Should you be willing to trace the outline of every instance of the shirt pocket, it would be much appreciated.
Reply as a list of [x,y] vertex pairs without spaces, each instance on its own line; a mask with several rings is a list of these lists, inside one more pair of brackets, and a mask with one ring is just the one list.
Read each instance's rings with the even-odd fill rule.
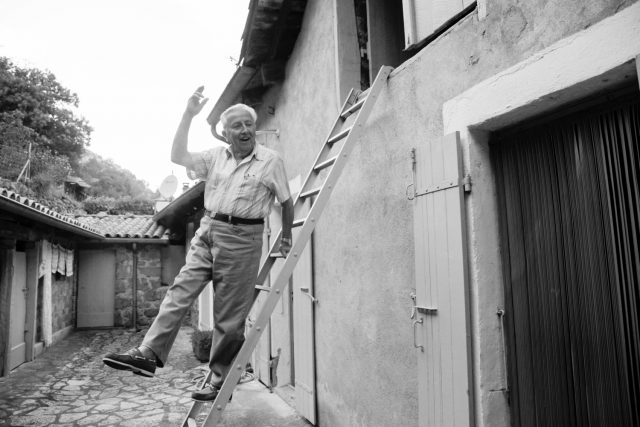
[[254,199],[262,192],[267,188],[261,177],[257,172],[248,171],[244,173],[243,188],[243,193],[246,197]]

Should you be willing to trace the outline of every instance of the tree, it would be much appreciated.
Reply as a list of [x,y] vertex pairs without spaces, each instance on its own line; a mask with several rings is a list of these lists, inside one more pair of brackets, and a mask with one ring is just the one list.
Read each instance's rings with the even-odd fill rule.
[[109,159],[104,159],[87,149],[84,156],[80,161],[76,171],[79,177],[92,186],[89,192],[90,195],[98,197],[100,196],[109,197],[116,199],[129,197],[135,199],[151,200],[155,196],[145,181],[140,180],[130,171],[121,167]]
[[72,165],[76,165],[85,147],[89,145],[92,130],[85,119],[74,114],[72,108],[78,107],[78,96],[60,84],[51,72],[30,68],[23,68],[13,64],[7,57],[0,57],[0,124],[10,125],[12,133],[1,134],[3,145],[18,146],[25,143],[25,135],[29,135],[27,139],[39,149],[47,149],[55,156],[66,156]]

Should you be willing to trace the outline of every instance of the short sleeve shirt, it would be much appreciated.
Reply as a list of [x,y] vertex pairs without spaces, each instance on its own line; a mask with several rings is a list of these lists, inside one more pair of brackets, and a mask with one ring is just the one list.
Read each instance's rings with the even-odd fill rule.
[[275,197],[282,203],[291,197],[283,161],[277,152],[260,145],[256,144],[253,152],[238,163],[228,147],[221,146],[202,152],[192,153],[193,167],[196,177],[205,181],[204,205],[206,210],[243,218],[263,218],[268,216]]

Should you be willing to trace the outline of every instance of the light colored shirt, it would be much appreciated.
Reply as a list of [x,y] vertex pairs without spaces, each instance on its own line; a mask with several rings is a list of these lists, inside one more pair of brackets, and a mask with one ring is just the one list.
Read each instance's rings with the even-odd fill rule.
[[206,181],[205,187],[204,202],[205,209],[215,213],[220,213],[242,218],[264,218],[268,216],[275,197],[282,203],[291,197],[283,161],[277,152],[256,143],[254,151],[238,163],[228,147],[221,146],[205,151],[191,154],[194,164],[193,170],[198,178]]

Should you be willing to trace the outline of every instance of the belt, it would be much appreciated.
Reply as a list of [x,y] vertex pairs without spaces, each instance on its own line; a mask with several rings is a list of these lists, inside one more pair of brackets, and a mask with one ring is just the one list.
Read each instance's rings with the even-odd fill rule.
[[242,224],[248,224],[246,225],[255,224],[264,224],[264,218],[246,218],[234,217],[229,215],[218,213],[213,214],[207,210],[207,215],[211,217],[212,219],[220,221],[226,222],[233,225]]

